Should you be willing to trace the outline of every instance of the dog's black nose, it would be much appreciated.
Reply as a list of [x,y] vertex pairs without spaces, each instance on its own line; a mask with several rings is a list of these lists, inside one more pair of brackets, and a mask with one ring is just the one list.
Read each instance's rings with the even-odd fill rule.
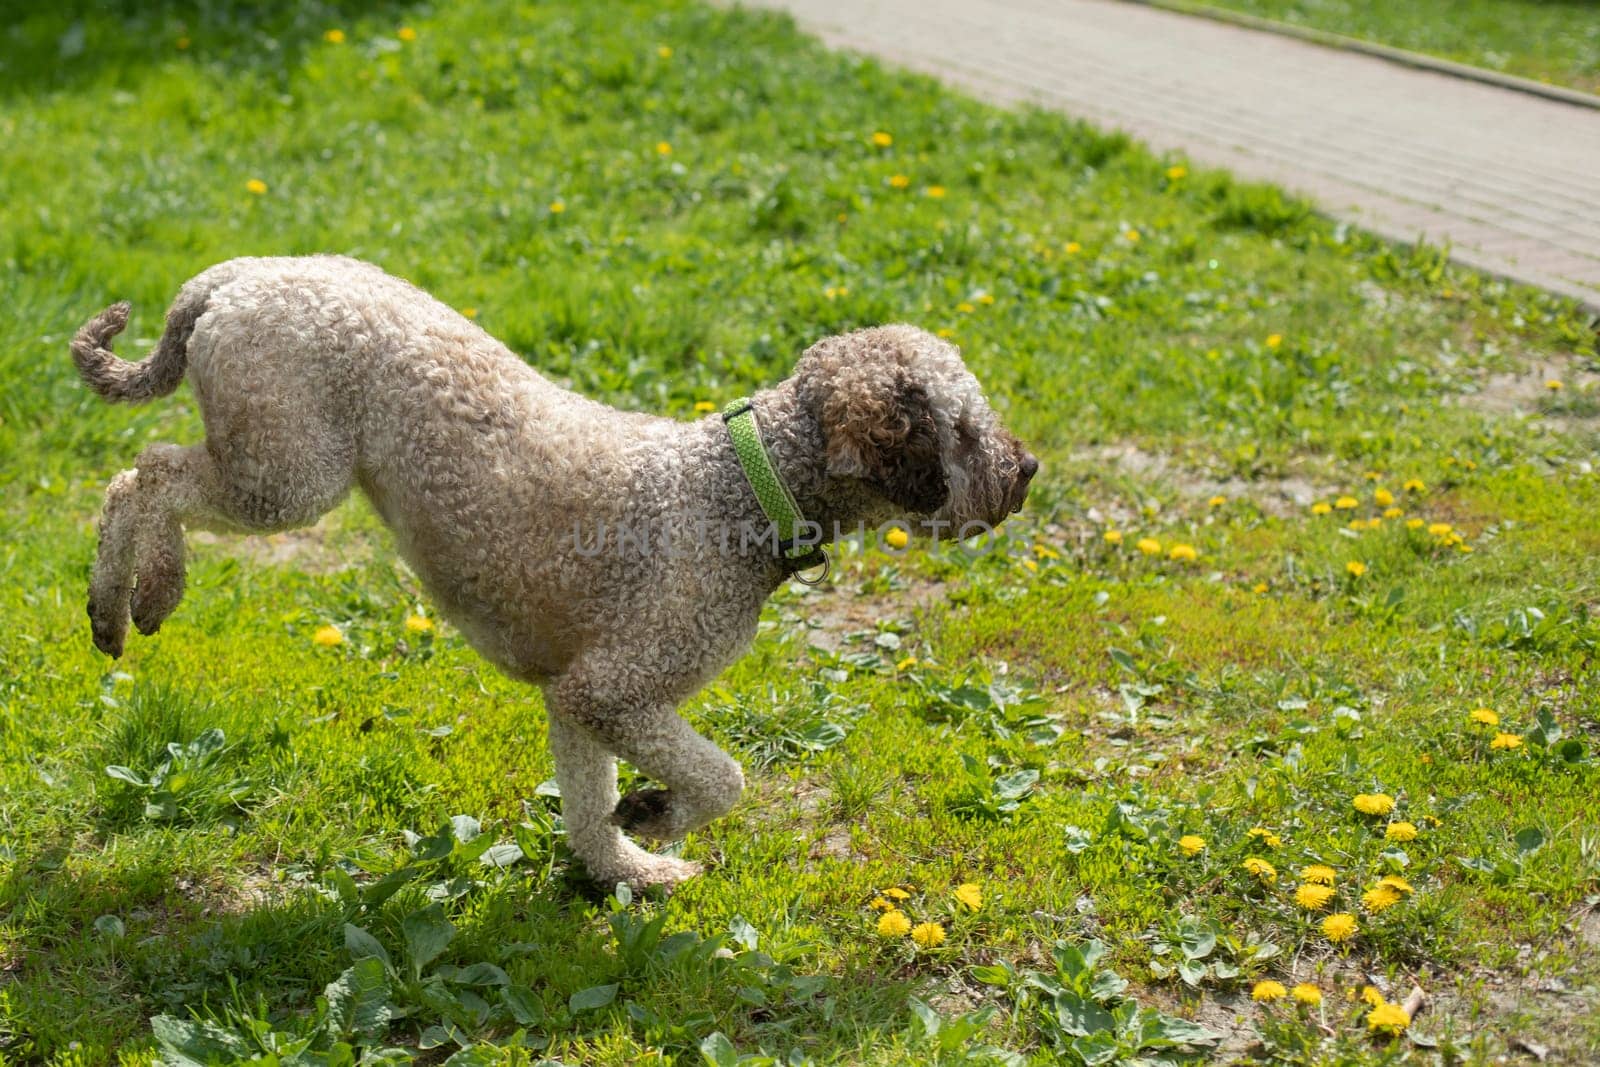
[[1038,471],[1039,465],[1037,458],[1030,453],[1025,453],[1019,465],[1019,476],[1025,482],[1030,481]]

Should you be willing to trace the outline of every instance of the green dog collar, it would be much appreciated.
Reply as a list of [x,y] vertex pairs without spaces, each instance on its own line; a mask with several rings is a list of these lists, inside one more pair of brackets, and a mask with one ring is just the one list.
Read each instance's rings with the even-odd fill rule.
[[[791,574],[818,566],[827,567],[828,558],[819,545],[800,542],[801,526],[805,521],[796,502],[773,464],[759,431],[751,399],[747,397],[732,402],[723,409],[722,416],[742,469],[766,518],[776,532],[785,569]],[[826,575],[826,570],[813,581],[821,581]]]

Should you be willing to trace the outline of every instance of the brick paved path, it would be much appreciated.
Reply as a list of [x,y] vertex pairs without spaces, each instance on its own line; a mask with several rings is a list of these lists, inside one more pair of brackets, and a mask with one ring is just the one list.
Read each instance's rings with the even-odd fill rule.
[[1565,293],[1600,311],[1600,111],[1400,65],[1378,58],[1116,0],[745,0],[792,12],[803,28],[836,46],[867,52],[1003,102],[1029,100],[1126,131],[1153,146],[1305,193],[1331,214],[1389,237],[1451,242],[1456,259],[1476,267]]

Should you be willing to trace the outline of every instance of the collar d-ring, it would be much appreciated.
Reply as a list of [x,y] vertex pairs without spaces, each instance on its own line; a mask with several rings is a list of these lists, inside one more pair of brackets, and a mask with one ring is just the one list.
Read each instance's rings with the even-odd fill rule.
[[[823,583],[829,575],[831,568],[831,559],[825,551],[818,547],[813,554],[820,557],[820,562],[810,562],[809,557],[803,561],[807,563],[806,567],[792,571],[789,576],[793,580],[807,586],[815,587]],[[807,576],[806,570],[815,570],[821,568],[814,576]]]

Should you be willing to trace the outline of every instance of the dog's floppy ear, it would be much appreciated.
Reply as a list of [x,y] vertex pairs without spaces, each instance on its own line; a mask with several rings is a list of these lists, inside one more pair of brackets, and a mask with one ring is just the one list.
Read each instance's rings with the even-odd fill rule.
[[821,410],[829,474],[860,478],[899,507],[922,514],[936,512],[949,499],[949,485],[942,462],[937,427],[926,388],[911,379],[903,367],[870,363],[841,370],[835,377]]

